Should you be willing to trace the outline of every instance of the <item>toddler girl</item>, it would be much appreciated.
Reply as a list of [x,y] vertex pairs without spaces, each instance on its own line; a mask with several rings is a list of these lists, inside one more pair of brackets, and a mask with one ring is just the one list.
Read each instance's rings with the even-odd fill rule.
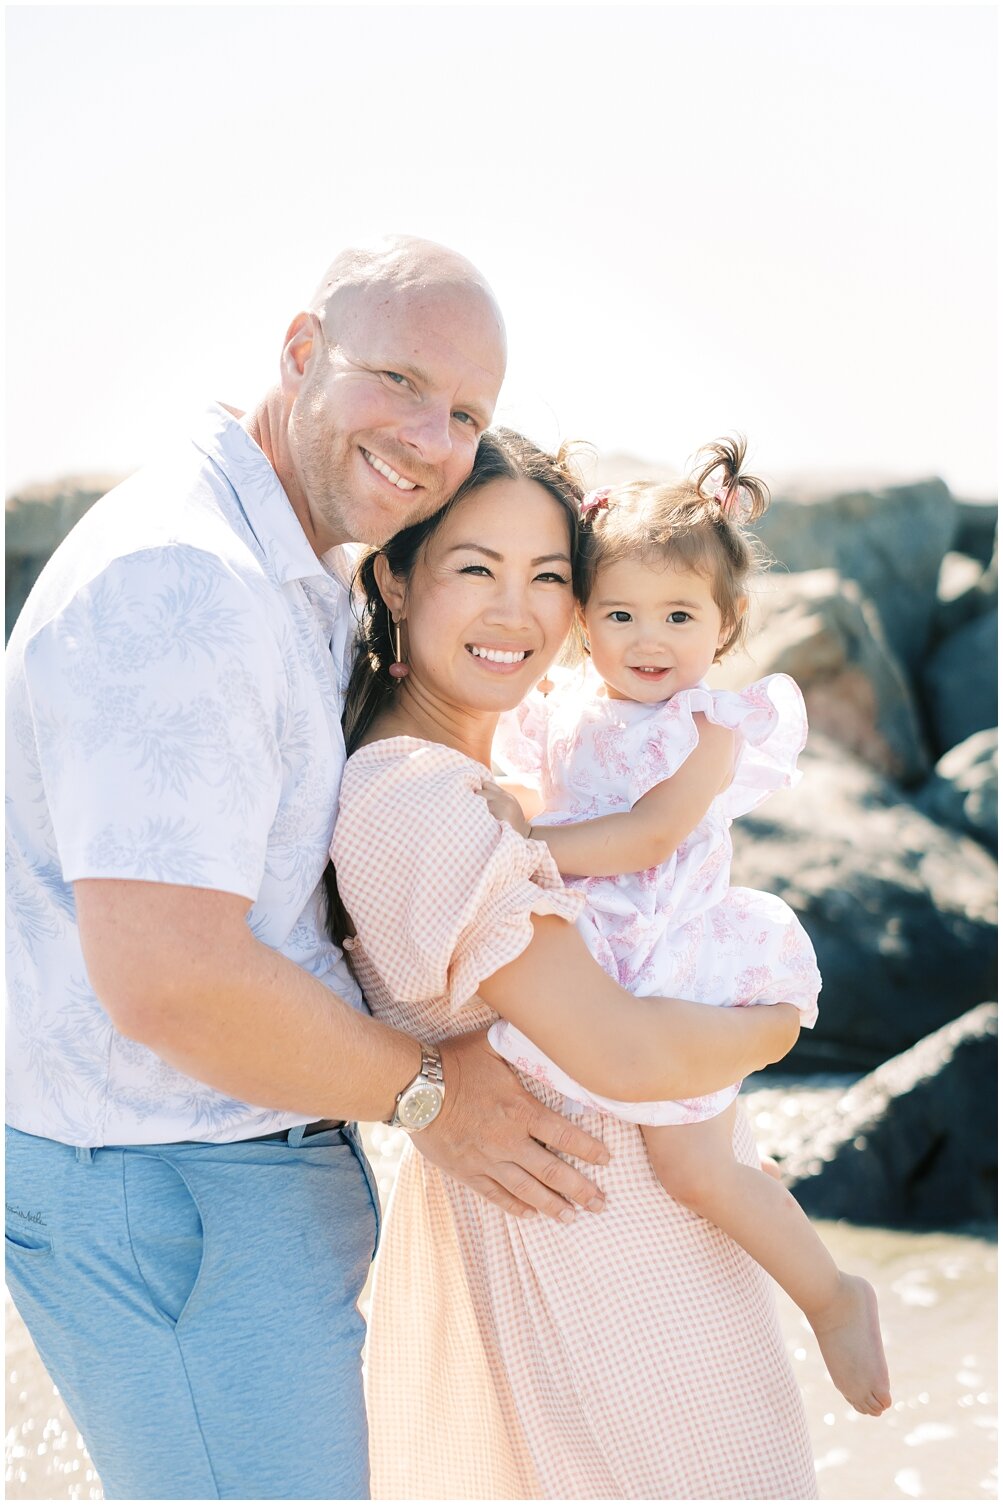
[[[769,496],[761,481],[741,473],[745,441],[728,439],[702,450],[700,470],[683,484],[634,483],[589,494],[582,505],[582,540],[575,584],[588,662],[584,677],[570,676],[546,697],[538,693],[502,718],[494,746],[500,762],[523,782],[484,788],[494,813],[548,846],[563,876],[589,898],[579,926],[598,962],[631,993],[676,996],[727,1006],[786,1001],[798,1006],[808,1027],[815,1021],[820,980],[811,943],[791,909],[776,896],[730,886],[731,820],[797,780],[796,761],[808,732],[802,698],[793,679],[774,674],[739,692],[710,690],[703,676],[743,639],[749,580],[759,560],[747,525],[763,513]],[[575,1100],[641,1125],[650,1160],[661,1184],[676,1200],[723,1228],[777,1280],[807,1315],[835,1384],[858,1411],[878,1416],[891,1403],[874,1293],[867,1281],[841,1273],[781,1181],[736,1161],[732,1153],[734,1103],[740,1084],[702,1098],[678,1102],[625,1103],[600,1098],[571,1080],[515,1027],[501,1020],[491,1029],[491,1043],[511,1063]]]

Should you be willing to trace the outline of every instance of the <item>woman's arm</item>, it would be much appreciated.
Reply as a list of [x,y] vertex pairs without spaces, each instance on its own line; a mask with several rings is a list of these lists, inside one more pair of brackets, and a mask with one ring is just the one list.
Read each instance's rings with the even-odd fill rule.
[[783,1057],[799,1037],[799,1010],[788,1004],[725,1008],[660,997],[635,998],[617,985],[595,962],[577,931],[565,921],[552,916],[533,917],[534,939],[520,956],[480,984],[479,993],[494,1011],[514,1024],[575,1079],[594,1093],[627,1102],[697,1097],[718,1090]]

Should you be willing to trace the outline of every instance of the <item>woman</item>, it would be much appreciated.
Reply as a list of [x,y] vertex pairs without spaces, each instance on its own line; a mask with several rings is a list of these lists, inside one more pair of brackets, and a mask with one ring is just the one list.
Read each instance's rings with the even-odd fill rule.
[[[636,1100],[711,1092],[785,1052],[795,1031],[786,1009],[711,1010],[673,1000],[629,998],[593,962],[573,925],[581,899],[565,890],[546,849],[494,821],[478,791],[488,773],[494,724],[543,674],[571,625],[577,486],[564,464],[505,432],[483,439],[473,474],[441,514],[400,534],[363,565],[366,634],[349,691],[345,728],[351,752],[333,848],[347,947],[375,1015],[430,1042],[508,1017],[573,1076],[603,1095]],[[803,1412],[778,1330],[767,1277],[727,1236],[671,1200],[653,1177],[637,1127],[578,1107],[530,1079],[528,1089],[608,1144],[611,1163],[594,1173],[607,1211],[560,1225],[507,1216],[406,1149],[391,1205],[374,1283],[367,1379],[375,1498],[814,1498],[814,1475]],[[751,1136],[740,1118],[735,1153],[755,1163]]]

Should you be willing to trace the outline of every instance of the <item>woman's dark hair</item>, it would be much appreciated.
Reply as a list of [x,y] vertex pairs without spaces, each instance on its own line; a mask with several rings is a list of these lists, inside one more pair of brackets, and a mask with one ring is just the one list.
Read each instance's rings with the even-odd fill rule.
[[[395,578],[408,582],[427,542],[433,537],[453,508],[466,497],[496,479],[530,480],[540,485],[563,507],[567,518],[572,559],[577,549],[579,508],[583,493],[582,481],[570,462],[577,446],[563,445],[556,455],[549,454],[515,431],[500,427],[482,434],[470,475],[438,512],[397,532],[383,548],[370,551],[358,565],[355,582],[359,628],[356,653],[347,689],[342,720],[348,756],[355,751],[378,715],[391,704],[400,683],[388,672],[396,657],[389,611],[376,582],[375,561],[382,554]],[[329,931],[339,944],[347,932],[344,911],[339,900],[331,863],[323,875],[328,898]]]

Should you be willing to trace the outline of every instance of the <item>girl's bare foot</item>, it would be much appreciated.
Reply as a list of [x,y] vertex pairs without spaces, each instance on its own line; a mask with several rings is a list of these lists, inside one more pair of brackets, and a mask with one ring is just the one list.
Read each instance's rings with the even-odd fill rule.
[[837,1388],[859,1413],[878,1416],[891,1405],[888,1370],[881,1337],[876,1296],[870,1284],[862,1278],[841,1273],[837,1295],[826,1306],[809,1317],[827,1368]]
[[782,1180],[782,1171],[777,1161],[773,1158],[769,1156],[760,1156],[760,1168],[762,1172],[779,1181]]

